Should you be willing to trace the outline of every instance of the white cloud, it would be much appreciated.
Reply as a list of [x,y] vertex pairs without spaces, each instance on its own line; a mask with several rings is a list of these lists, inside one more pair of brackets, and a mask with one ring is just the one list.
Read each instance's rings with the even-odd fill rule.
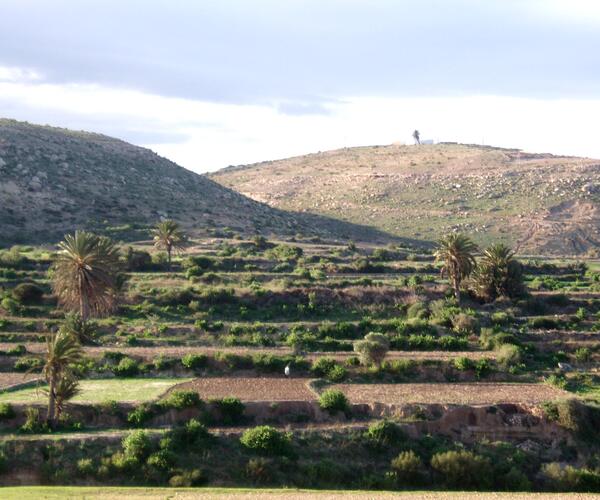
[[397,141],[411,142],[411,133],[417,127],[424,138],[522,148],[530,151],[600,157],[600,147],[594,133],[596,117],[600,115],[600,100],[540,100],[495,96],[400,99],[349,97],[324,105],[329,113],[289,115],[278,112],[278,102],[271,106],[225,104],[159,96],[131,90],[104,87],[96,85],[59,85],[5,78],[0,84],[0,117],[9,109],[11,118],[100,132],[131,140],[141,137],[160,137],[162,133],[165,139],[152,144],[142,144],[192,170],[203,172],[229,165],[273,159],[347,146],[390,143]]
[[25,68],[14,67],[4,66],[0,66],[0,82],[25,82],[41,80],[42,76],[36,71],[31,69]]

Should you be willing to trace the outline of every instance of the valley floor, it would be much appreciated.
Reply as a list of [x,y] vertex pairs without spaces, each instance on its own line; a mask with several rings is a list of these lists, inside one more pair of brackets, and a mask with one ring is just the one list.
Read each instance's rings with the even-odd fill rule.
[[316,498],[324,500],[348,499],[397,498],[406,498],[412,500],[456,499],[473,500],[471,499],[549,500],[584,500],[598,498],[596,494],[560,493],[556,494],[544,493],[468,492],[434,492],[412,491],[403,492],[371,491],[358,491],[279,489],[198,488],[131,488],[109,487],[9,487],[0,489],[0,494],[5,500],[56,499],[84,499],[88,500],[99,499],[107,500],[111,499],[148,500],[173,498],[180,499],[231,499],[235,500],[258,499],[282,499],[290,500]]

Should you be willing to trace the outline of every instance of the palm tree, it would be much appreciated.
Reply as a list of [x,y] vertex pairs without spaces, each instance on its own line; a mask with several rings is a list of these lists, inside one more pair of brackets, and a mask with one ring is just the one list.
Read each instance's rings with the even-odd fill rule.
[[469,276],[475,267],[476,263],[474,254],[477,250],[477,247],[468,236],[458,233],[451,233],[442,238],[439,242],[439,247],[435,254],[435,258],[436,262],[442,262],[441,276],[447,275],[451,283],[457,301],[460,305],[460,286],[463,279]]
[[[46,359],[42,373],[48,385],[48,402],[47,423],[52,429],[55,425],[65,400],[69,398],[69,395],[74,395],[74,390],[73,383],[74,377],[68,366],[81,360],[82,354],[82,348],[79,342],[73,335],[66,331],[61,329],[56,334],[50,334],[47,338],[47,348]],[[57,412],[57,403],[60,407],[58,414]]]
[[420,133],[418,130],[414,130],[413,134],[412,134],[414,141],[415,139],[415,144],[420,144]]
[[172,220],[168,219],[157,224],[157,226],[152,231],[154,242],[154,246],[159,249],[163,249],[167,251],[168,264],[170,268],[172,252],[182,251],[187,243],[187,237],[180,227],[178,223]]
[[55,415],[55,421],[59,421],[64,408],[65,403],[81,392],[78,381],[73,374],[66,372],[58,381],[55,388],[55,406],[56,410]]
[[527,292],[524,284],[522,267],[518,260],[514,258],[514,253],[510,248],[503,244],[496,244],[487,248],[484,252],[474,272],[473,280],[476,293],[486,301],[492,301],[501,296],[512,298],[522,296]]
[[118,286],[117,273],[119,267],[118,250],[111,240],[85,231],[76,231],[74,235],[66,235],[64,241],[59,244],[59,250],[56,260],[53,265],[53,289],[58,298],[59,303],[68,310],[78,313],[84,323],[91,315],[103,315],[113,310],[116,303],[116,295]]

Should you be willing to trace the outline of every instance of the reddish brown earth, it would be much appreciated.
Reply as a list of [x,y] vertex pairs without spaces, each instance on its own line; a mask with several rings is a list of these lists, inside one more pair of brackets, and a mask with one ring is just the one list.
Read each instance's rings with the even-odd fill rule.
[[506,403],[516,403],[538,404],[545,401],[568,397],[573,395],[545,384],[479,383],[429,383],[401,384],[340,384],[333,386],[343,392],[352,403],[376,403],[392,404],[415,403],[440,403],[474,405]]
[[233,396],[245,401],[307,401],[316,399],[316,394],[308,388],[309,379],[259,378],[229,377],[209,377],[195,380],[175,386],[171,390],[196,390],[202,399],[220,398]]

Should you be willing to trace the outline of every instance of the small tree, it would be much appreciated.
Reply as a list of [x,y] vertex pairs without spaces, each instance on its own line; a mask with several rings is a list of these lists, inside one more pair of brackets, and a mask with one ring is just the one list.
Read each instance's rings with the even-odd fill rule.
[[[50,334],[47,338],[47,346],[46,361],[42,372],[45,379],[48,384],[47,395],[48,393],[48,402],[47,423],[51,428],[55,427],[57,421],[63,406],[64,402],[76,394],[76,383],[74,383],[74,376],[70,369],[70,365],[80,361],[82,356],[82,349],[80,344],[76,337],[66,331],[61,329],[55,334]],[[57,412],[57,404],[59,408]]]
[[477,250],[477,246],[472,241],[469,237],[460,233],[451,233],[440,240],[438,249],[435,253],[435,261],[443,263],[441,270],[441,276],[447,275],[451,283],[458,304],[460,305],[460,288],[462,281],[470,275],[475,267],[476,263],[474,254]]
[[87,321],[90,315],[100,315],[108,313],[114,309],[116,302],[116,295],[118,287],[117,276],[119,265],[118,249],[110,239],[87,232],[77,230],[74,235],[66,235],[64,240],[59,245],[59,250],[55,261],[52,267],[53,279],[53,291],[57,295],[59,303],[67,310],[78,313],[83,322]]
[[187,243],[187,236],[182,230],[177,222],[167,219],[157,224],[157,226],[152,230],[154,245],[157,249],[164,249],[167,253],[168,266],[171,267],[171,260],[173,252],[183,251]]
[[483,255],[473,273],[473,284],[476,294],[487,301],[492,301],[501,296],[512,298],[519,297],[525,295],[526,289],[524,283],[523,270],[521,265],[514,257],[514,252],[509,248],[502,244],[497,244],[491,246],[484,251]]
[[354,351],[359,354],[362,363],[366,365],[373,365],[380,366],[384,359],[389,349],[390,343],[388,338],[381,333],[371,332],[366,335],[363,340],[356,341],[354,344]]

